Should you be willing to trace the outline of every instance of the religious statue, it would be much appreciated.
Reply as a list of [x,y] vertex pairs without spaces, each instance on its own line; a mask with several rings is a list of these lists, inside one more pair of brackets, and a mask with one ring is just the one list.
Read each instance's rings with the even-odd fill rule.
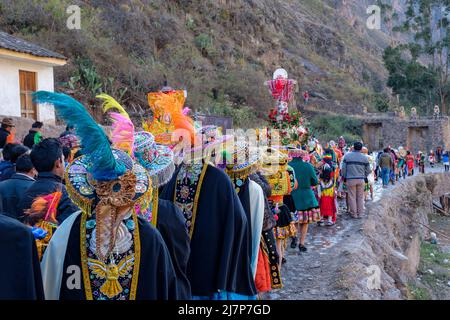
[[433,117],[435,119],[439,119],[440,117],[440,109],[438,105],[436,105],[434,106]]
[[412,107],[411,110],[411,119],[417,119],[417,109],[414,107]]
[[297,83],[296,81],[288,78],[288,72],[284,69],[277,69],[273,75],[273,79],[268,81],[265,83],[273,97],[277,102],[277,108],[278,110],[281,103],[282,107],[282,111],[288,114],[287,106],[292,100],[294,92],[294,88]]
[[405,112],[404,106],[400,106],[399,111],[399,117],[402,119],[404,119],[406,115]]

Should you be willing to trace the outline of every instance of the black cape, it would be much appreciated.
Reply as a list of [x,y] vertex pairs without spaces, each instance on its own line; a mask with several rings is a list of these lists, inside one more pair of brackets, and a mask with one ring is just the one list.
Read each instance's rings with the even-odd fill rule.
[[177,278],[178,298],[180,300],[191,300],[191,287],[187,275],[187,270],[190,251],[190,242],[189,235],[185,226],[183,214],[180,209],[170,202],[159,198],[158,207],[157,228],[164,240],[169,252]]
[[[222,171],[212,166],[207,167],[200,193],[194,231],[190,244],[191,252],[188,265],[188,277],[190,281],[193,296],[209,297],[220,291],[225,291],[253,297],[257,294],[248,254],[248,223],[245,212],[229,177]],[[177,176],[179,168],[161,194],[162,199],[173,201]]]
[[[141,253],[138,282],[136,294],[136,300],[174,300],[178,299],[177,284],[175,273],[168,250],[160,233],[146,221],[139,217],[138,222],[141,246]],[[66,254],[64,261],[64,266],[60,292],[60,300],[86,300],[84,285],[82,280],[80,289],[68,289],[66,285],[69,275],[65,272],[69,266],[74,265],[78,266],[81,271],[80,232],[81,214],[76,219],[72,227],[69,238]]]
[[44,300],[44,293],[41,272],[37,250],[34,237],[31,231],[31,229],[14,219],[0,213],[0,254],[2,258],[0,265],[0,300]]

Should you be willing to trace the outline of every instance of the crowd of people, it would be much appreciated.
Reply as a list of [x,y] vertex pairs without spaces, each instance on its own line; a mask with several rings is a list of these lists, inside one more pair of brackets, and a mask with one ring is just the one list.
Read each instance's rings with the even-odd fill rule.
[[445,151],[440,146],[435,149],[437,150],[431,150],[427,155],[419,150],[415,156],[408,150],[400,146],[397,150],[390,147],[385,148],[385,149],[377,154],[376,158],[375,177],[381,177],[383,187],[385,188],[390,184],[395,184],[399,179],[414,175],[416,169],[420,173],[425,173],[426,166],[433,168],[437,165],[442,163],[445,172],[449,172],[449,151]]
[[[5,259],[0,269],[0,299],[121,300],[148,299],[228,299],[253,300],[274,289],[282,288],[282,265],[287,262],[285,251],[288,244],[303,254],[308,251],[306,240],[309,226],[334,227],[338,218],[338,198],[346,197],[348,214],[355,219],[363,218],[364,202],[373,197],[373,185],[380,176],[384,185],[413,173],[415,161],[420,168],[424,157],[414,158],[408,150],[387,148],[375,157],[360,141],[347,145],[344,138],[321,145],[317,139],[310,138],[306,144],[272,145],[260,135],[256,147],[236,136],[224,135],[216,126],[199,126],[183,111],[184,91],[168,90],[148,94],[154,120],[139,131],[125,110],[111,97],[105,94],[98,96],[112,123],[112,130],[108,134],[94,120],[80,103],[67,95],[41,91],[33,94],[36,102],[53,104],[58,114],[67,124],[66,130],[57,138],[43,138],[42,133],[43,124],[37,121],[21,143],[14,136],[14,120],[5,118],[0,131],[0,147],[3,159],[0,163],[0,252]],[[436,162],[443,161],[448,172],[448,152],[436,151]],[[79,268],[81,286],[70,285],[75,267]],[[173,136],[181,128],[185,134]]]

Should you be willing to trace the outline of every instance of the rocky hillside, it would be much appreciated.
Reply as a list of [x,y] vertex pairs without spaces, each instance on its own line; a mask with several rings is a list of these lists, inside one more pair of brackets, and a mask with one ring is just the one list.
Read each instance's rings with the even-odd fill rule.
[[[300,82],[296,101],[301,101],[301,93],[307,89],[326,99],[359,108],[365,105],[370,109],[371,98],[374,93],[383,91],[386,74],[381,60],[382,50],[390,41],[389,24],[383,24],[383,32],[366,29],[366,8],[375,1],[363,0],[157,0],[0,0],[0,29],[50,48],[70,58],[69,64],[56,70],[58,89],[74,94],[86,104],[95,105],[94,94],[104,91],[116,97],[128,107],[131,112],[139,112],[146,107],[145,92],[160,88],[166,79],[170,86],[188,89],[188,104],[193,110],[233,116],[236,125],[253,125],[258,123],[272,105],[271,97],[263,85],[276,67],[285,67],[292,77]],[[69,30],[66,26],[67,17],[66,8],[74,3],[81,7],[81,30]],[[401,0],[392,0],[394,6],[401,6]]]

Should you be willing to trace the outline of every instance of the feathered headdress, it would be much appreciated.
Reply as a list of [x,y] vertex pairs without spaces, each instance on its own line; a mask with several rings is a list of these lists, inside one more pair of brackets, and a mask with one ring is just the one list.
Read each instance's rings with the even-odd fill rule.
[[48,195],[39,197],[35,199],[32,203],[31,208],[25,211],[27,218],[35,224],[42,221],[50,222],[56,224],[58,223],[56,219],[57,209],[59,203],[62,195],[62,193],[58,191]]
[[56,93],[45,91],[37,91],[33,95],[35,103],[46,103],[54,105],[57,114],[69,125],[74,125],[78,137],[79,137],[83,146],[83,153],[92,159],[92,166],[88,169],[96,181],[110,181],[115,180],[125,174],[126,170],[125,166],[117,161],[113,155],[110,143],[106,134],[102,128],[96,123],[81,103],[69,96],[61,93]]
[[135,127],[128,114],[125,110],[115,99],[110,96],[106,94],[100,94],[95,97],[101,99],[104,101],[102,106],[105,113],[112,109],[117,109],[121,113],[111,112],[110,111],[109,115],[113,122],[112,126],[113,130],[112,135],[112,139],[114,148],[127,152],[131,156],[133,155],[134,135],[135,131]]

